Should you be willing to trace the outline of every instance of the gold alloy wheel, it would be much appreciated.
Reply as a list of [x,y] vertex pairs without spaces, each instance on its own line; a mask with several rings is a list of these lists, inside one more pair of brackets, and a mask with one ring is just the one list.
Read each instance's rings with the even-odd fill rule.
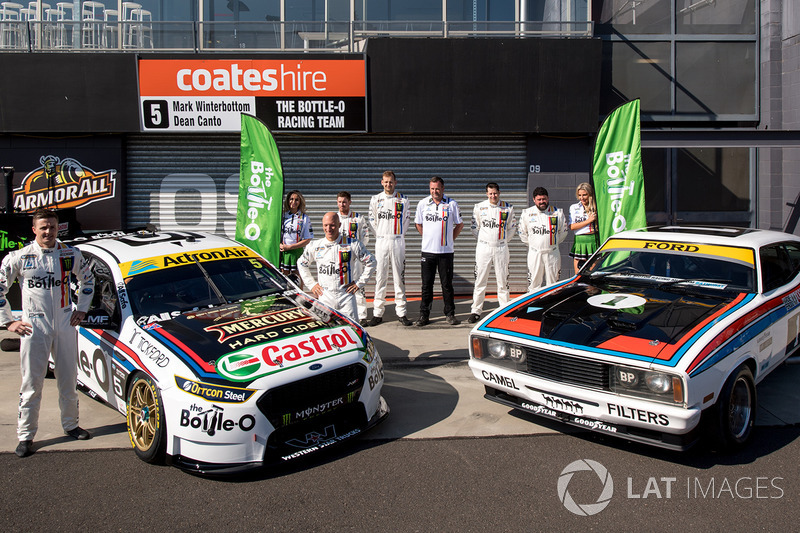
[[129,398],[127,419],[132,441],[140,451],[147,452],[153,444],[158,427],[159,406],[150,383],[144,379],[138,379],[133,386]]

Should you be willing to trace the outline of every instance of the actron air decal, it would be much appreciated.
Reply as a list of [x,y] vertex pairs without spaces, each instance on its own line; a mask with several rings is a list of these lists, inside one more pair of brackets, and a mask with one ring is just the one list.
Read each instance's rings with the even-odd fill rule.
[[131,261],[120,264],[120,270],[123,277],[128,277],[146,272],[190,264],[196,261],[203,262],[227,259],[232,258],[256,258],[260,257],[247,247],[232,247],[228,248],[219,248],[189,252],[185,252]]

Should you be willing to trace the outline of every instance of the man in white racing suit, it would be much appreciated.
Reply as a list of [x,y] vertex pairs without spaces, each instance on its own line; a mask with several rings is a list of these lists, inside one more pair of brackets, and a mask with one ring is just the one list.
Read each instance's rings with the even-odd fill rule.
[[480,318],[484,303],[490,268],[493,264],[497,286],[497,299],[501,308],[509,302],[509,256],[508,241],[516,230],[516,223],[513,207],[510,203],[500,200],[500,186],[492,181],[486,185],[487,199],[474,206],[471,222],[471,232],[477,239],[475,262],[475,281],[471,313],[468,323],[476,323]]
[[[311,242],[305,249],[298,263],[298,270],[303,282],[321,302],[340,312],[352,321],[357,321],[357,310],[355,296],[356,291],[364,287],[375,270],[375,258],[359,240],[348,244],[339,231],[339,220],[336,212],[330,212],[325,214],[322,220],[325,237]],[[359,278],[354,280],[355,262],[360,263],[362,268]],[[311,262],[316,263],[317,279],[311,272]]]
[[522,241],[527,244],[529,248],[527,260],[528,270],[529,292],[544,285],[548,285],[557,282],[560,276],[561,258],[559,246],[565,239],[567,235],[567,225],[563,210],[555,208],[549,204],[549,195],[546,189],[542,187],[536,187],[532,193],[534,205],[522,211],[519,223],[519,234]]
[[[338,216],[340,224],[340,232],[347,244],[357,240],[361,242],[366,247],[369,242],[369,234],[367,217],[360,213],[350,210],[351,202],[352,202],[350,193],[346,191],[340,191],[337,197]],[[365,290],[362,286],[355,294],[359,321],[361,325],[365,327],[369,326],[368,313],[365,294]],[[361,275],[360,267],[360,263],[356,262],[354,266],[353,277],[357,278]]]
[[[48,366],[48,357],[52,355],[58,391],[62,427],[67,435],[82,440],[92,438],[90,434],[78,426],[77,361],[77,326],[85,316],[91,302],[94,289],[94,281],[87,262],[78,249],[65,245],[57,240],[58,220],[54,211],[40,210],[33,215],[34,242],[7,255],[0,266],[0,324],[5,325],[9,331],[21,335],[20,354],[21,382],[17,434],[20,442],[16,450],[18,456],[25,457],[33,453],[32,443],[37,429],[44,380]],[[8,290],[16,279],[20,282],[22,309],[22,320],[14,320],[7,297]],[[72,298],[70,279],[71,273],[77,277],[77,309]]]
[[386,294],[389,270],[391,268],[394,287],[395,309],[399,322],[406,327],[413,323],[407,318],[405,288],[405,239],[410,219],[409,199],[404,195],[396,191],[396,175],[390,170],[383,173],[381,182],[384,191],[371,197],[369,211],[369,221],[376,235],[375,252],[377,267],[372,319],[369,325],[374,326],[382,323],[385,310]]

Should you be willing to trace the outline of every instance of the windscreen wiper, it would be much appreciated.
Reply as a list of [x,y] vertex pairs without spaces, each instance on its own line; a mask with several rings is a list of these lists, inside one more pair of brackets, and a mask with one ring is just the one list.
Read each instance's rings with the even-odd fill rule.
[[192,258],[201,271],[203,275],[207,282],[221,302],[226,304],[230,303],[227,299],[212,280],[209,274],[199,261],[195,255],[193,255]]
[[658,285],[658,290],[666,290],[676,287],[674,286],[686,284],[683,288],[707,288],[723,290],[729,288],[727,287],[731,284],[726,280],[715,278],[690,278],[686,279],[676,279],[664,282]]

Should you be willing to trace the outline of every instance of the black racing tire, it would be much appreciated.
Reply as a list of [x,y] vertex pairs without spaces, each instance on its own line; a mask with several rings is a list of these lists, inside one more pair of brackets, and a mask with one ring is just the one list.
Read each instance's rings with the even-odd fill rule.
[[720,397],[717,403],[716,422],[716,437],[718,448],[722,451],[734,451],[742,448],[751,437],[755,423],[757,407],[757,394],[753,376],[749,367],[741,364],[729,377],[722,389]]
[[127,395],[126,418],[128,433],[136,455],[145,462],[159,464],[164,461],[166,444],[166,422],[161,397],[158,388],[149,376],[140,372],[133,376]]

